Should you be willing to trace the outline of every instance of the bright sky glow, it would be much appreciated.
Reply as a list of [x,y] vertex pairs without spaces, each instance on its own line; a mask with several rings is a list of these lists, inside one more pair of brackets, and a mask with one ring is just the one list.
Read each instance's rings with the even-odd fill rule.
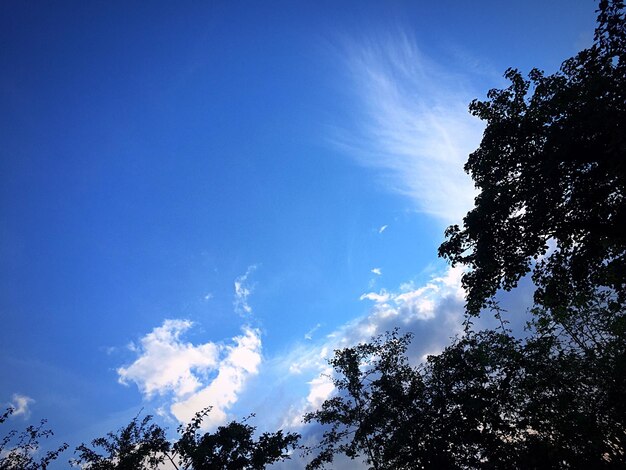
[[410,354],[417,360],[440,350],[462,327],[461,273],[435,257],[446,225],[459,222],[474,200],[474,187],[461,166],[480,141],[483,126],[466,112],[469,101],[505,84],[501,76],[506,68],[557,70],[561,60],[590,43],[594,29],[594,1],[522,2],[291,2],[253,5],[228,2],[79,2],[67,3],[3,2],[0,8],[0,222],[0,313],[2,321],[0,402],[15,406],[14,420],[47,418],[56,435],[74,446],[126,424],[142,407],[172,430],[203,407],[214,406],[207,427],[255,413],[260,430],[286,426],[304,433],[300,417],[333,393],[326,361],[332,351],[397,327],[416,334]]

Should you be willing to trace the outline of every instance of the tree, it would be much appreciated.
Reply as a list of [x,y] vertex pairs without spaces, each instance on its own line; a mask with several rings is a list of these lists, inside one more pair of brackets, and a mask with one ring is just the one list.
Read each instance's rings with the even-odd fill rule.
[[[115,433],[109,432],[106,437],[96,438],[91,442],[92,448],[82,443],[75,451],[80,455],[72,463],[85,469],[94,470],[122,470],[157,469],[168,458],[171,445],[166,438],[164,429],[152,422],[152,416],[148,415],[139,421],[139,416],[134,417],[129,424]],[[103,454],[95,449],[103,449]]]
[[197,413],[188,425],[179,427],[180,438],[173,446],[174,451],[178,454],[180,468],[198,470],[226,469],[231,470],[252,470],[263,469],[268,465],[290,458],[290,451],[296,448],[300,435],[295,433],[285,433],[281,430],[273,433],[263,433],[257,440],[253,438],[256,428],[246,423],[246,419],[242,422],[233,421],[225,426],[219,426],[215,432],[203,434],[199,432],[203,419],[210,413],[210,407]]
[[332,462],[336,454],[344,454],[353,459],[362,457],[374,470],[402,468],[401,462],[407,461],[406,452],[411,447],[406,445],[411,439],[411,434],[418,430],[411,418],[417,410],[413,407],[425,391],[420,375],[409,365],[405,353],[411,335],[400,336],[396,330],[384,336],[373,338],[371,342],[336,351],[329,363],[334,370],[333,382],[338,392],[334,397],[325,401],[319,410],[307,414],[303,419],[307,422],[315,421],[330,426],[324,433],[320,444],[308,450],[308,453],[319,452],[306,468],[310,469],[323,468],[325,464]]
[[511,385],[521,359],[518,342],[504,333],[490,332],[470,333],[447,348],[442,354],[429,357],[426,364],[411,367],[406,351],[412,335],[399,336],[397,330],[366,343],[336,351],[329,363],[334,369],[333,382],[336,388],[336,395],[325,401],[320,409],[305,416],[307,422],[315,421],[328,426],[320,443],[308,452],[318,452],[307,468],[312,469],[321,468],[333,462],[335,455],[343,454],[353,459],[360,458],[372,469],[459,468],[516,468],[513,448],[520,439],[515,420],[516,398]]
[[465,168],[474,180],[480,192],[475,201],[475,208],[464,218],[462,230],[457,224],[446,229],[447,240],[439,247],[439,254],[455,264],[459,263],[471,268],[462,278],[467,292],[467,312],[475,316],[501,288],[509,290],[515,287],[520,278],[530,272],[536,285],[535,302],[551,320],[563,325],[569,317],[586,310],[601,295],[607,309],[615,316],[623,316],[626,299],[626,234],[622,228],[626,216],[626,32],[623,1],[619,0],[601,0],[594,44],[563,63],[558,73],[546,76],[541,70],[533,69],[526,80],[516,69],[508,69],[505,75],[512,84],[506,89],[489,91],[486,101],[472,101],[470,112],[487,123],[480,147],[471,154]]
[[294,433],[284,433],[280,430],[274,433],[263,433],[256,441],[253,436],[256,428],[244,422],[233,421],[225,426],[221,426],[213,433],[198,433],[203,420],[212,408],[206,408],[196,414],[189,424],[178,428],[180,437],[173,445],[167,440],[165,429],[152,422],[152,416],[148,415],[141,419],[137,416],[126,426],[101,438],[94,439],[91,443],[92,447],[82,444],[75,450],[80,456],[71,463],[90,470],[120,470],[159,469],[166,462],[180,470],[204,470],[208,469],[251,470],[263,469],[271,463],[282,461],[289,458],[289,450],[295,449],[300,436]]
[[[482,142],[465,165],[480,191],[474,209],[465,216],[462,227],[450,226],[438,253],[454,264],[469,267],[462,280],[467,292],[467,320],[489,307],[501,314],[495,296],[500,289],[513,290],[521,278],[530,272],[536,287],[532,319],[525,339],[514,338],[507,328],[475,332],[468,320],[466,333],[421,367],[409,367],[404,344],[391,337],[335,352],[331,361],[337,393],[304,419],[329,425],[310,468],[320,468],[340,452],[352,458],[363,458],[372,468],[533,469],[626,468],[626,236],[623,227],[626,216],[626,25],[622,0],[601,0],[594,44],[563,63],[559,72],[548,76],[533,68],[527,80],[514,68],[504,74],[512,84],[506,89],[489,91],[486,101],[473,101],[469,110],[487,123]],[[381,361],[390,350],[395,361]],[[386,377],[392,378],[393,386],[383,386]]]
[[338,350],[329,362],[334,368],[335,395],[324,402],[320,409],[304,416],[307,422],[314,421],[327,426],[319,444],[307,450],[315,455],[307,469],[325,468],[339,454],[365,461],[373,470],[431,468],[454,469],[617,469],[626,466],[624,422],[610,403],[605,382],[613,382],[613,377],[605,377],[596,364],[575,351],[560,348],[558,338],[551,336],[539,336],[523,341],[512,336],[505,330],[468,331],[437,355],[429,356],[425,364],[411,367],[406,351],[410,336],[399,336],[394,332],[357,346]]
[[438,250],[441,256],[470,268],[463,277],[469,315],[478,315],[483,307],[496,305],[494,298],[499,289],[513,290],[520,278],[530,272],[535,286],[531,339],[525,347],[527,352],[540,343],[542,354],[531,355],[540,368],[526,363],[523,391],[532,398],[521,412],[535,433],[531,439],[551,444],[553,453],[568,455],[567,461],[582,463],[584,455],[603,455],[597,466],[626,465],[626,436],[626,234],[623,229],[626,218],[626,23],[623,0],[601,0],[593,45],[563,63],[558,73],[547,76],[534,68],[526,81],[518,71],[510,68],[505,75],[512,84],[504,90],[491,90],[486,101],[473,101],[469,110],[487,123],[480,147],[471,155],[465,167],[480,190],[474,209],[465,216],[462,229],[453,225],[446,230],[447,239]]
[[329,363],[334,369],[333,382],[336,388],[335,396],[325,401],[320,409],[305,416],[306,421],[329,425],[319,445],[309,451],[318,453],[308,465],[309,469],[324,468],[339,453],[354,459],[361,458],[373,469],[459,468],[524,468],[515,465],[515,445],[521,441],[515,419],[516,397],[511,382],[518,376],[509,372],[519,370],[521,355],[518,342],[506,334],[493,331],[470,333],[447,348],[438,356],[429,356],[426,364],[411,367],[406,351],[412,335],[400,336],[396,331],[374,338],[371,342],[336,351]]
[[[38,425],[29,425],[24,431],[20,432],[13,430],[9,431],[5,436],[0,439],[0,470],[45,470],[52,461],[56,460],[60,453],[67,449],[68,445],[64,443],[57,448],[46,452],[42,457],[38,458],[38,454],[40,450],[40,440],[52,436],[53,432],[49,429],[45,429],[46,420],[41,420]],[[10,407],[0,416],[0,424],[3,424],[14,412],[14,408]]]
[[561,347],[558,337],[539,335],[526,340],[515,339],[506,331],[487,330],[478,332],[470,331],[438,355],[429,357],[424,380],[429,394],[423,424],[433,429],[450,445],[444,452],[450,464],[446,468],[521,469],[557,469],[622,468],[626,463],[623,422],[606,399],[604,381],[614,379],[602,375],[607,371],[598,369],[596,363],[577,351]]

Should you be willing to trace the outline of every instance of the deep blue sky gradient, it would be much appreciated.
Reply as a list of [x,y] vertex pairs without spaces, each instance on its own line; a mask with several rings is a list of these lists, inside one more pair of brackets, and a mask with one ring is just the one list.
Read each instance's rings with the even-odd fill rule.
[[595,2],[583,1],[474,2],[59,2],[3,1],[0,7],[0,316],[2,320],[0,402],[9,402],[14,392],[34,397],[32,417],[45,416],[64,439],[87,439],[125,423],[142,404],[154,413],[135,387],[118,385],[116,369],[134,359],[126,347],[169,318],[188,318],[197,324],[185,337],[191,342],[222,341],[238,334],[242,319],[233,312],[233,281],[252,265],[254,324],[264,332],[263,355],[278,357],[318,324],[325,335],[369,309],[358,297],[367,290],[374,266],[383,269],[382,286],[393,288],[406,281],[424,282],[437,264],[436,251],[446,223],[415,211],[411,200],[385,188],[375,169],[364,167],[333,142],[333,128],[352,129],[359,115],[344,57],[351,46],[400,31],[408,32],[423,53],[453,73],[464,74],[478,95],[504,83],[498,76],[510,65],[526,71],[535,66],[554,72],[561,61],[592,41]]

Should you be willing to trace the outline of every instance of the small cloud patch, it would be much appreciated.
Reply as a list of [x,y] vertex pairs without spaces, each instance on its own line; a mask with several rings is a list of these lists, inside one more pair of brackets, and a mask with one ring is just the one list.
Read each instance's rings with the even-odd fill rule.
[[234,284],[235,296],[233,304],[235,312],[241,315],[249,315],[252,313],[252,309],[248,302],[248,298],[252,293],[254,289],[254,286],[250,285],[247,278],[257,269],[257,265],[250,265],[244,274],[235,279]]
[[12,395],[12,400],[9,404],[10,408],[14,410],[11,416],[22,416],[27,419],[30,415],[30,405],[36,401],[30,397],[20,394],[16,393]]

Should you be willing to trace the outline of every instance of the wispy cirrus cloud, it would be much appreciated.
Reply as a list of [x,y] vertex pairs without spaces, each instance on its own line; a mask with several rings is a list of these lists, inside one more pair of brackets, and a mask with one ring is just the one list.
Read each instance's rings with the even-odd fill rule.
[[371,39],[367,42],[349,47],[347,60],[350,72],[351,90],[355,91],[357,103],[356,127],[340,132],[336,142],[356,157],[362,164],[382,171],[390,188],[411,198],[417,210],[431,215],[447,223],[458,222],[472,206],[475,193],[471,180],[462,169],[469,153],[476,148],[481,138],[483,126],[478,120],[469,116],[467,105],[475,95],[467,89],[465,77],[452,73],[423,54],[409,35],[401,33],[392,37]]
[[252,309],[248,302],[248,297],[253,293],[254,288],[248,281],[249,276],[257,269],[256,265],[249,266],[244,274],[236,278],[234,282],[235,297],[233,303],[235,312],[241,315],[248,315],[252,313]]
[[322,326],[320,323],[318,323],[313,327],[310,330],[304,334],[304,339],[309,340],[309,341],[313,339],[313,336],[318,329]]

